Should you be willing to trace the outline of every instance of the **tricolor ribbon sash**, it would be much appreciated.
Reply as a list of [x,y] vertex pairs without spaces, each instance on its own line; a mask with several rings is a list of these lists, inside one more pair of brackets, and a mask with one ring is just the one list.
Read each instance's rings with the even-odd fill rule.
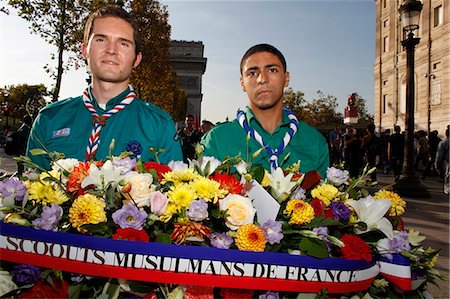
[[[298,292],[317,292],[327,288],[329,293],[343,293],[367,290],[380,271],[380,265],[375,261],[368,263],[364,261],[329,258],[320,259],[304,256],[270,252],[251,252],[192,246],[183,246],[158,243],[126,241],[100,238],[68,233],[47,231],[11,225],[0,222],[0,260],[32,265],[88,275],[141,281],[219,287]],[[401,285],[408,289],[407,283]]]

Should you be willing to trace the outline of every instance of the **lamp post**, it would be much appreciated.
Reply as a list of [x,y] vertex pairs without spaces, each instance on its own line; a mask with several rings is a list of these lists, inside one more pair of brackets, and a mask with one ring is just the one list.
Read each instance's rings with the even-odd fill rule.
[[430,195],[425,186],[421,184],[415,173],[414,152],[414,129],[415,131],[414,118],[415,82],[414,75],[414,58],[415,46],[419,43],[420,39],[417,33],[419,26],[420,14],[423,6],[421,2],[416,0],[407,0],[399,7],[399,12],[401,16],[401,22],[403,30],[403,36],[402,45],[406,50],[407,54],[406,67],[406,124],[405,157],[403,171],[403,175],[398,182],[394,186],[394,190],[403,196],[410,197],[429,197]]

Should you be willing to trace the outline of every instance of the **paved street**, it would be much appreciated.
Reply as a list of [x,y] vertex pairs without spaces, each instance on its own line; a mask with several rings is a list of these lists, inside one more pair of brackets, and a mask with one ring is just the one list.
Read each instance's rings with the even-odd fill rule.
[[[449,275],[449,197],[442,192],[442,184],[437,177],[431,177],[421,181],[427,188],[431,195],[431,198],[406,198],[407,205],[406,212],[403,218],[406,227],[418,230],[422,234],[428,238],[422,243],[436,249],[441,248],[440,258],[437,265],[437,269],[440,273]],[[0,172],[11,174],[17,170],[17,163],[9,156],[4,153],[3,148],[0,148]],[[438,287],[434,286],[430,286],[430,290],[435,298],[444,299],[449,298],[449,283],[438,281]],[[392,184],[394,181],[393,175],[378,173],[378,180],[379,184],[375,187],[378,189],[386,185]]]

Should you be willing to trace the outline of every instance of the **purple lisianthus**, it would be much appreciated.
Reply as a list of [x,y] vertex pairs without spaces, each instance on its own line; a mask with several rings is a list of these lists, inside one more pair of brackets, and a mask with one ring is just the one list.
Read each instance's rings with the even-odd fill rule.
[[21,284],[30,284],[34,283],[38,280],[41,273],[40,269],[32,265],[31,265],[21,264],[23,265],[19,265],[15,266],[11,273],[15,278],[16,281]]
[[112,161],[113,165],[114,170],[119,169],[122,175],[123,175],[131,171],[135,168],[137,163],[136,160],[129,157],[128,157]]
[[59,223],[61,219],[63,214],[63,210],[58,204],[54,203],[49,207],[50,206],[44,206],[41,215],[41,217],[36,219],[32,221],[32,225],[36,228],[42,229],[44,230],[55,231],[57,230],[57,226]]
[[131,152],[133,153],[133,157],[135,157],[139,156],[142,152],[142,146],[137,140],[133,140],[129,142],[126,147],[126,151]]
[[186,214],[189,218],[190,220],[197,221],[202,221],[208,217],[208,205],[205,200],[201,199],[197,199],[199,200],[193,200],[190,204],[189,208]]
[[326,173],[327,177],[327,181],[328,181],[332,184],[337,187],[341,186],[343,184],[348,185],[349,173],[347,170],[342,170],[332,167],[331,167],[327,169]]
[[225,233],[212,233],[210,236],[211,246],[216,247],[214,248],[229,249],[231,245],[233,242],[233,238],[229,236]]
[[338,202],[332,202],[331,204],[332,212],[333,216],[337,218],[337,219],[341,221],[345,221],[349,219],[351,212],[351,211],[344,203]]
[[281,222],[272,220],[273,219],[270,219],[266,221],[262,227],[263,230],[266,238],[269,243],[269,244],[274,245],[272,244],[278,243],[282,240],[284,236],[282,232],[282,226]]
[[324,241],[327,247],[328,251],[330,251],[332,247],[332,245],[331,241],[327,238],[328,234],[328,228],[326,227],[316,227],[311,230],[317,234],[320,240]]
[[123,229],[132,228],[137,230],[141,230],[145,221],[146,221],[148,214],[144,211],[140,209],[133,205],[125,205],[120,209],[113,213],[112,216],[113,221]]
[[391,249],[395,251],[406,251],[408,252],[412,249],[411,248],[409,243],[408,234],[406,231],[402,231],[397,234],[395,234],[393,239],[389,241]]
[[22,176],[26,178],[27,180],[31,181],[35,181],[39,179],[39,173],[36,171],[32,169],[26,169],[22,174]]
[[291,193],[291,198],[299,199],[301,200],[305,200],[306,198],[306,192],[303,188],[299,187],[298,186],[292,194]]
[[5,198],[9,198],[13,199],[17,201],[22,201],[27,191],[25,183],[17,178],[18,177],[13,177],[6,180],[0,182],[0,191],[1,195]]
[[279,293],[277,292],[267,291],[266,293],[259,295],[258,299],[279,299],[280,297],[279,298]]

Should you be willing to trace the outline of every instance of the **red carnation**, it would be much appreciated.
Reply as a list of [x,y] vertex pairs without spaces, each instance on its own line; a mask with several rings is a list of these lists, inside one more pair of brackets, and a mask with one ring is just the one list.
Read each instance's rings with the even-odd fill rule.
[[345,234],[345,235],[339,239],[345,244],[340,250],[342,258],[352,260],[364,260],[368,262],[372,261],[372,254],[369,245],[363,240],[359,237],[354,235]]
[[151,161],[147,162],[146,162],[143,164],[147,172],[148,172],[152,169],[156,170],[156,171],[158,174],[158,178],[161,182],[162,178],[162,176],[164,173],[172,171],[172,170],[169,166],[162,164],[161,164]]
[[325,203],[321,200],[317,198],[315,198],[311,200],[310,205],[312,206],[314,210],[315,216],[319,216],[324,215]]
[[241,289],[234,289],[222,288],[220,291],[220,296],[224,299],[251,299],[253,296],[254,291],[253,290]]
[[68,298],[68,293],[69,285],[67,282],[54,277],[50,277],[49,281],[40,279],[34,286],[18,297],[20,298]]
[[243,184],[238,181],[233,173],[232,175],[231,175],[216,173],[211,178],[211,179],[220,183],[220,189],[228,190],[229,193],[234,194],[241,194],[244,188]]
[[150,239],[147,233],[143,230],[138,230],[133,228],[129,228],[121,229],[123,228],[119,228],[116,230],[116,234],[113,235],[112,238],[117,240],[121,240],[138,241],[148,242],[151,240]]
[[319,172],[315,170],[311,170],[305,174],[303,179],[300,185],[301,188],[307,191],[315,186],[319,183],[322,178]]

